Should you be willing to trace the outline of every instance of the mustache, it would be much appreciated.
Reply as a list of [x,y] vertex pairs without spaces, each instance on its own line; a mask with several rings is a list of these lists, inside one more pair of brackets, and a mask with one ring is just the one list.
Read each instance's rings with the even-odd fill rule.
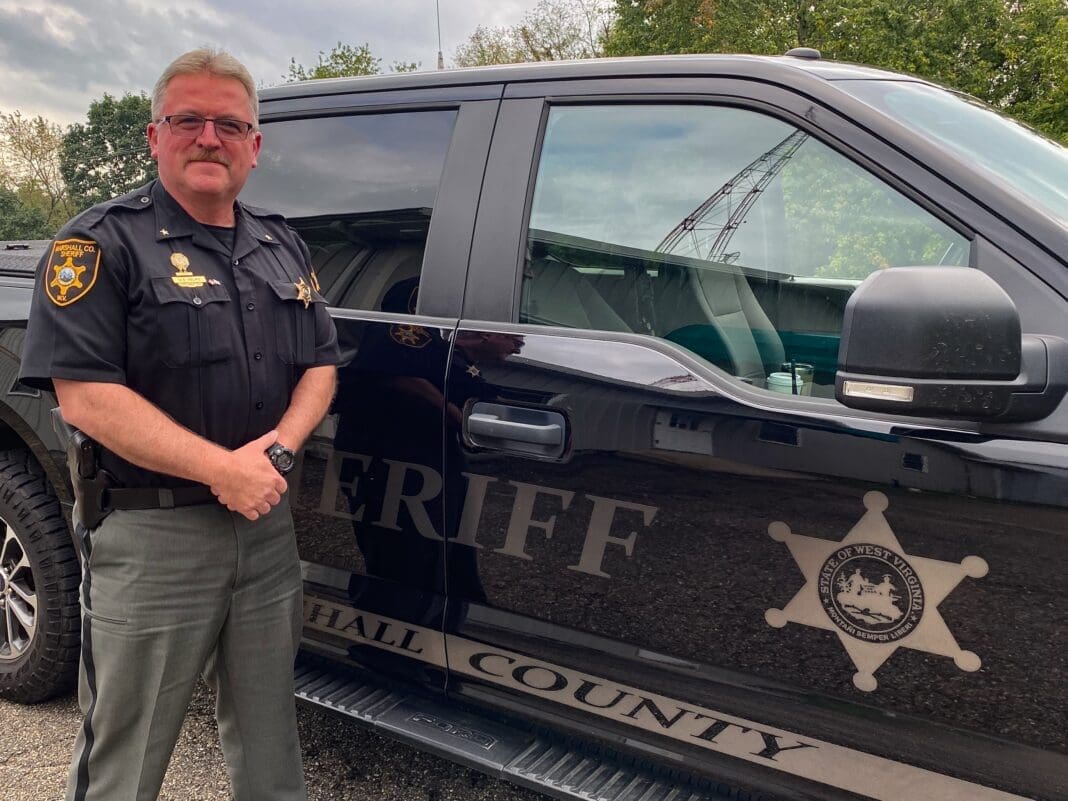
[[216,163],[225,166],[229,166],[230,162],[220,154],[215,152],[206,150],[189,159],[189,163],[200,162]]

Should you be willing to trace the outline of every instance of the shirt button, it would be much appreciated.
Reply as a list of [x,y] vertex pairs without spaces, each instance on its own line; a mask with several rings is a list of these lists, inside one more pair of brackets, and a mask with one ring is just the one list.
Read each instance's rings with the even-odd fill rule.
[[262,353],[257,351],[254,355],[254,359],[258,361],[262,359]]
[[240,260],[238,259],[234,259],[232,263],[234,267],[235,266],[239,266],[240,262]]
[[255,409],[259,410],[263,409],[264,405],[265,404],[261,401],[260,401],[255,404]]
[[193,304],[198,306],[202,304],[202,300],[198,297],[194,297],[193,300]]
[[248,304],[247,302],[246,309],[250,311],[251,311],[255,309],[255,305],[253,302],[249,302]]

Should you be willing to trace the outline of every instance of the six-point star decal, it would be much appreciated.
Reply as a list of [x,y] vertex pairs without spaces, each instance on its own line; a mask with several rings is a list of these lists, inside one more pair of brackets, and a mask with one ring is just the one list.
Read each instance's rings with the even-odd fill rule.
[[807,581],[784,609],[768,608],[764,617],[770,626],[780,628],[791,622],[835,632],[858,670],[852,679],[856,688],[869,693],[877,688],[874,673],[900,646],[950,657],[962,671],[977,671],[982,664],[977,654],[960,648],[937,608],[965,577],[980,578],[988,573],[988,564],[979,556],[966,556],[959,564],[905,554],[883,514],[889,505],[885,494],[869,491],[863,499],[867,512],[840,543],[792,533],[787,523],[775,521],[767,529],[772,539],[786,544]]

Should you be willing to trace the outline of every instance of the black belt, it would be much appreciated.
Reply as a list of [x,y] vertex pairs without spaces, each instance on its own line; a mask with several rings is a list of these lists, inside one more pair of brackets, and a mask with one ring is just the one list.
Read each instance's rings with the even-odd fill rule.
[[129,510],[164,509],[204,504],[217,501],[216,497],[207,486],[191,486],[172,488],[117,488],[105,490],[103,501],[104,508],[108,509]]

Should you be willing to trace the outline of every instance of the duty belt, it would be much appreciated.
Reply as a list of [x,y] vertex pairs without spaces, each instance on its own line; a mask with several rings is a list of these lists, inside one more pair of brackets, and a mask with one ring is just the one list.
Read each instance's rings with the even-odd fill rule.
[[216,497],[207,486],[191,486],[172,488],[110,488],[103,491],[103,506],[108,509],[129,510],[165,509],[217,502]]

